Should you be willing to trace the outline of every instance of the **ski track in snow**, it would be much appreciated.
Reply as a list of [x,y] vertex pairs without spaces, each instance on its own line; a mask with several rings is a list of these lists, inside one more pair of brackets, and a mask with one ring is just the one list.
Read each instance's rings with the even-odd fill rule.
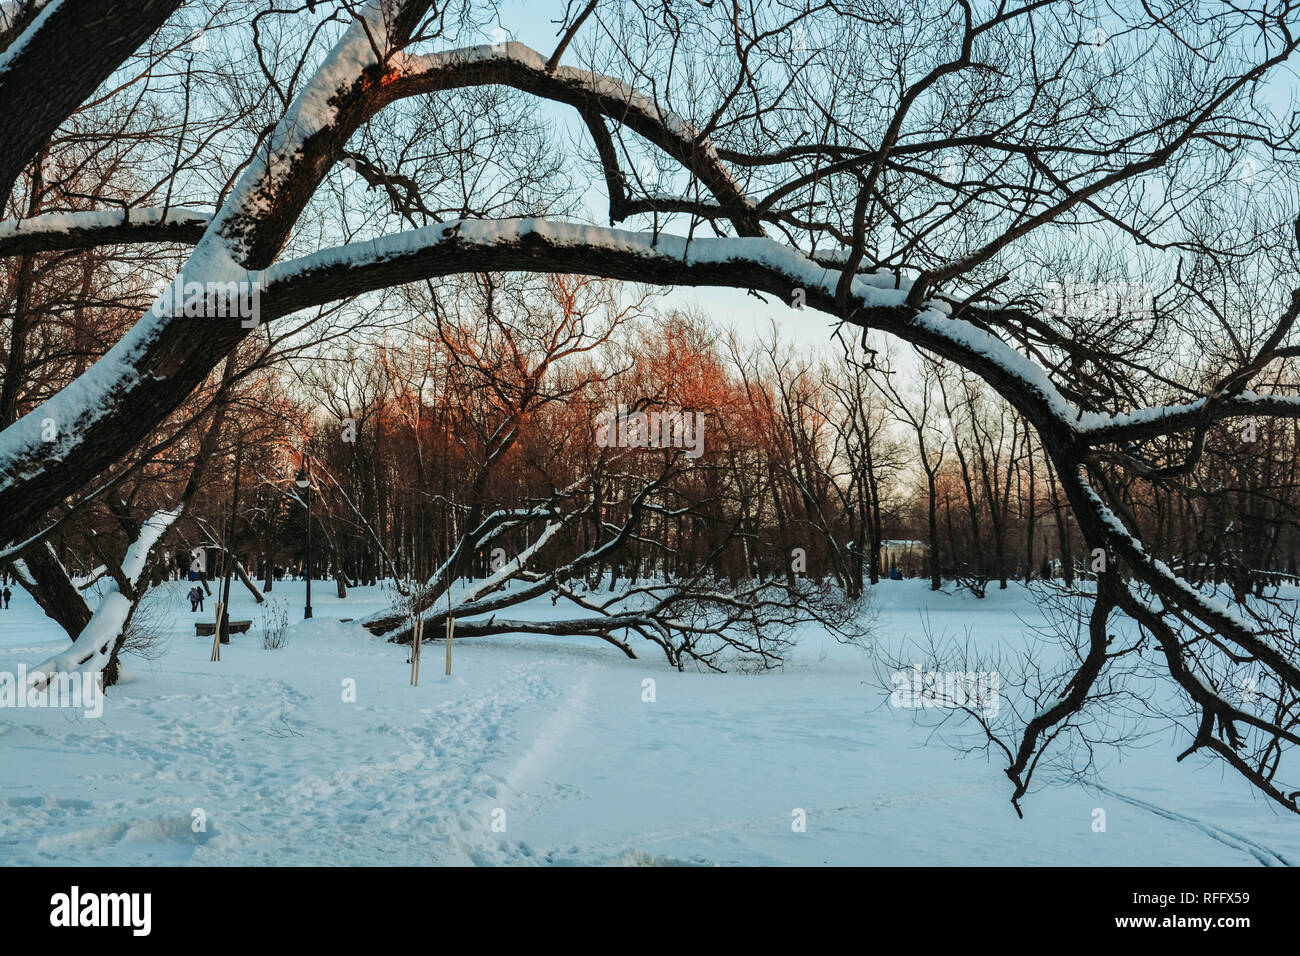
[[1280,853],[1226,829],[1121,793],[1102,785],[1093,783],[1092,787],[1098,791],[1174,822],[1183,824],[1233,849],[1250,856],[1266,867],[1283,866],[1289,867],[1295,865]]
[[559,706],[539,729],[532,743],[506,774],[506,784],[516,791],[542,768],[550,756],[562,746],[565,738],[575,725],[589,697],[595,669],[592,664],[588,664],[581,670],[581,676],[561,702]]

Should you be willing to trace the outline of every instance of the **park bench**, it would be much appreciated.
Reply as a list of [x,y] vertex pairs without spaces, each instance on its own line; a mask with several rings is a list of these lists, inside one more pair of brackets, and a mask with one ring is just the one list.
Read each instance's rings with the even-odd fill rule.
[[[195,626],[196,630],[196,636],[214,636],[216,629],[216,624],[213,622],[196,622]],[[233,620],[229,622],[229,629],[231,633],[246,633],[251,627],[252,621],[237,621]]]

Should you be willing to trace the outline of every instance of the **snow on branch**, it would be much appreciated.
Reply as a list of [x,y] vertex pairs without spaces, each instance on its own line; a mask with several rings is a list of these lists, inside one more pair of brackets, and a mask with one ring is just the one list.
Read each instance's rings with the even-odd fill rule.
[[185,208],[138,207],[118,210],[101,210],[43,214],[27,219],[0,222],[0,257],[43,251],[72,249],[119,243],[164,242],[196,243],[203,235],[211,219],[211,213]]
[[[118,583],[109,584],[105,596],[77,640],[64,650],[46,659],[29,670],[29,679],[42,687],[53,674],[77,671],[98,672],[108,664],[118,638],[128,623],[133,606],[132,597],[122,592]],[[181,506],[172,510],[156,512],[142,523],[139,534],[128,548],[121,565],[124,576],[133,589],[138,587],[146,568],[148,556],[184,510]]]
[[754,237],[690,238],[659,233],[633,232],[545,219],[460,220],[337,247],[278,264],[262,273],[266,299],[275,314],[390,285],[463,271],[472,263],[486,269],[583,272],[610,278],[695,286],[712,286],[765,291],[789,302],[792,289],[803,289],[809,305],[857,324],[886,331],[983,373],[1029,418],[1072,436],[1080,416],[1041,367],[996,336],[950,314],[951,306],[941,299],[923,302],[918,310],[905,305],[912,283],[883,269],[854,276],[849,310],[844,314],[834,300],[841,272],[823,267],[796,248],[775,240]]
[[1203,421],[1253,415],[1273,417],[1300,418],[1300,396],[1266,394],[1249,390],[1215,399],[1202,398],[1192,402],[1175,405],[1148,407],[1116,415],[1091,412],[1084,412],[1077,427],[1081,437],[1090,444],[1131,441],[1160,436],[1178,430],[1192,427]]
[[[50,31],[53,15],[60,10],[65,0],[51,0],[45,3],[34,18],[0,55],[0,80],[6,72],[10,71],[32,44],[34,39],[43,32]],[[4,17],[7,27],[14,18],[13,12],[7,12]]]

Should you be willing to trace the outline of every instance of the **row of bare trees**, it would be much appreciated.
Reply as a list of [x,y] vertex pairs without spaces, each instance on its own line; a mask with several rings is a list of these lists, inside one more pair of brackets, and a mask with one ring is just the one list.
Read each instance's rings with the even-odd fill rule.
[[[564,275],[504,296],[500,277],[483,275],[452,314],[440,301],[400,343],[373,343],[339,353],[277,389],[284,406],[274,410],[276,450],[259,463],[249,451],[246,466],[257,476],[241,519],[240,548],[271,589],[273,568],[303,564],[305,511],[288,478],[307,456],[316,476],[317,574],[332,574],[341,588],[386,577],[426,581],[444,566],[470,526],[494,510],[533,507],[565,489],[582,488],[594,512],[621,526],[644,487],[659,482],[637,534],[587,568],[588,582],[686,575],[703,563],[727,580],[784,574],[830,582],[854,598],[891,571],[967,587],[981,596],[988,584],[1048,576],[1094,578],[1101,564],[1075,531],[1055,470],[1021,417],[971,375],[918,353],[802,354],[779,340],[718,339],[702,317],[678,312],[662,324],[616,299],[609,285]],[[1156,555],[1203,581],[1262,590],[1296,574],[1295,431],[1248,419],[1216,428],[1197,483],[1219,485],[1216,495],[1150,495],[1135,483],[1121,491]],[[596,421],[602,411],[621,409],[629,413],[699,413],[703,426],[696,451],[600,448]],[[485,578],[496,559],[528,549],[535,529],[527,524],[461,556],[460,575]],[[570,560],[602,540],[602,523],[574,522],[551,546]],[[221,528],[230,474],[194,512],[205,528]],[[671,482],[659,472],[664,455],[677,458]],[[572,340],[547,325],[584,330]],[[1249,552],[1249,574],[1231,556]]]

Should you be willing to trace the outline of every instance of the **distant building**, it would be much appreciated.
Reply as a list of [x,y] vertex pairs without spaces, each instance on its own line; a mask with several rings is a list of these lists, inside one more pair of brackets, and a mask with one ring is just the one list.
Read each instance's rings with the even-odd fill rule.
[[892,568],[898,568],[903,577],[921,576],[924,572],[925,557],[929,546],[920,540],[887,539],[881,541],[881,573],[888,576]]

